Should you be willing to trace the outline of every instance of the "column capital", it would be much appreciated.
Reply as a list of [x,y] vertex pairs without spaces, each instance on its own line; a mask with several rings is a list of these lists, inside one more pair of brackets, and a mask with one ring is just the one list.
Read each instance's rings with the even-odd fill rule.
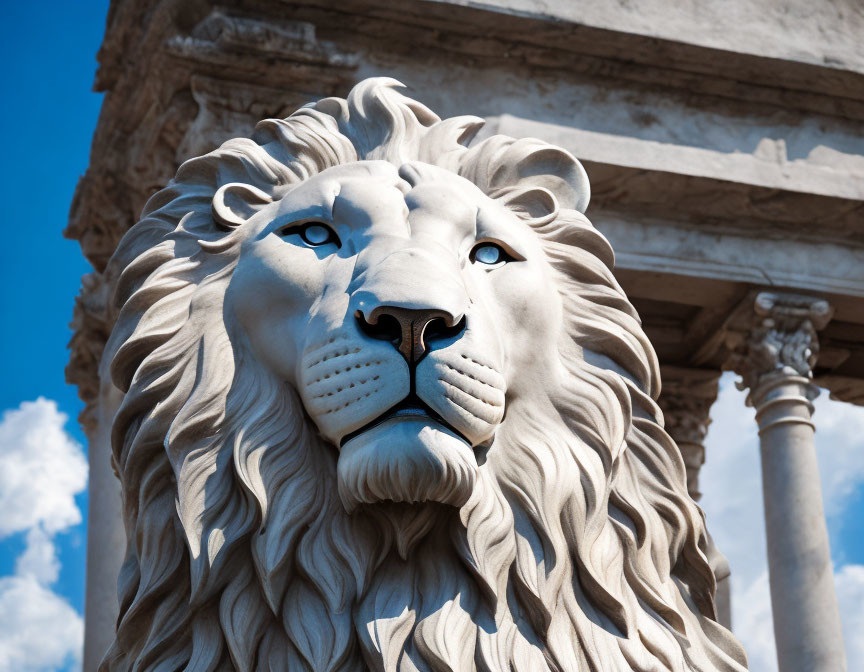
[[756,295],[753,305],[749,332],[738,339],[726,368],[732,369],[743,378],[738,384],[739,389],[750,389],[749,403],[753,403],[753,398],[760,396],[757,391],[767,382],[782,379],[796,379],[808,386],[808,396],[815,399],[816,389],[809,383],[819,350],[817,332],[826,326],[833,312],[828,302],[820,298],[788,293],[763,291]]

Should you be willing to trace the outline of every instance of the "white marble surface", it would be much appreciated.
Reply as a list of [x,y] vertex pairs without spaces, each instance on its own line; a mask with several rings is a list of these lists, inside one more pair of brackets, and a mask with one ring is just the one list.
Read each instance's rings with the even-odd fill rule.
[[187,162],[121,243],[109,268],[118,273],[119,317],[109,344],[114,382],[127,393],[114,423],[114,452],[123,485],[129,556],[120,579],[121,627],[104,669],[125,670],[135,664],[206,669],[229,662],[235,669],[520,669],[745,670],[743,652],[731,634],[711,620],[713,584],[702,517],[688,494],[679,451],[662,429],[653,398],[660,392],[657,358],[611,272],[611,249],[581,212],[589,202],[586,175],[571,154],[539,141],[495,137],[466,149],[476,118],[442,120],[380,79],[359,84],[346,99],[326,99],[292,117],[260,124],[253,140],[232,140],[210,155]]

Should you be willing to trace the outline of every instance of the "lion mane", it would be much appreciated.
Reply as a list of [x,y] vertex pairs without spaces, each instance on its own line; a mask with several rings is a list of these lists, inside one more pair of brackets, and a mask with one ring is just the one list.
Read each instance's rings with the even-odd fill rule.
[[[346,99],[326,98],[289,116],[260,122],[251,139],[232,139],[205,156],[185,161],[170,184],[149,199],[140,221],[123,238],[110,265],[116,282],[117,322],[108,345],[113,381],[126,395],[113,424],[113,461],[121,482],[128,547],[118,582],[120,607],[116,638],[100,670],[251,670],[614,671],[744,670],[747,662],[738,641],[716,621],[703,513],[687,495],[683,462],[654,401],[660,390],[657,359],[635,311],[612,275],[613,250],[582,213],[589,197],[582,167],[568,152],[540,141],[496,136],[470,144],[484,121],[471,117],[443,119],[399,92],[394,79],[369,79],[357,85]],[[518,184],[580,191],[551,218],[531,221],[552,266],[564,309],[560,356],[568,381],[545,403],[513,402],[469,501],[459,509],[432,503],[421,516],[408,505],[384,504],[347,514],[335,486],[338,451],[319,437],[306,415],[297,392],[258,362],[243,334],[224,319],[223,299],[239,254],[242,233],[220,227],[212,215],[213,194],[227,182],[250,184],[277,200],[296,185],[326,168],[363,159],[427,162],[463,176],[493,198]]]

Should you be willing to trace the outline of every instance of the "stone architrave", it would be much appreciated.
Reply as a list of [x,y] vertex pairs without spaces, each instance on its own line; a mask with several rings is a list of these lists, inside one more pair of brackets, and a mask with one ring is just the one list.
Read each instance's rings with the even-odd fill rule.
[[658,415],[659,365],[637,315],[612,275],[612,249],[584,215],[590,190],[582,165],[567,151],[541,141],[496,135],[472,144],[483,120],[472,117],[442,118],[400,93],[394,79],[371,79],[358,84],[345,99],[328,97],[285,118],[261,121],[251,139],[233,139],[209,154],[186,162],[123,239],[110,264],[119,314],[107,347],[113,380],[125,396],[113,424],[113,457],[121,480],[128,547],[119,582],[121,608],[117,635],[102,670],[423,670],[545,672],[555,669],[744,671],[747,659],[736,639],[715,620],[708,536],[700,511],[688,494],[680,455]]
[[[662,388],[658,403],[663,412],[665,429],[675,441],[679,448],[686,468],[688,492],[695,502],[701,499],[699,488],[699,472],[705,461],[705,449],[704,442],[711,422],[710,410],[717,397],[721,371],[670,366],[661,366]],[[731,602],[730,569],[728,561],[709,536],[708,557],[717,581],[715,600],[719,622],[731,630]]]
[[819,392],[811,380],[819,348],[817,332],[829,322],[832,311],[827,301],[813,297],[765,291],[755,297],[752,328],[731,358],[730,367],[742,376],[739,388],[749,390],[748,404],[755,407],[759,431],[772,609],[779,668],[785,672],[841,671],[846,669],[840,617],[833,583],[833,574],[814,443],[813,401]]

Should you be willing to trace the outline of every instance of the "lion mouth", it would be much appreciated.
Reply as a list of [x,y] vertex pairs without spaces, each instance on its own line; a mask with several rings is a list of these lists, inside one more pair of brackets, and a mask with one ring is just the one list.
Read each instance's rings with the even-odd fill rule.
[[441,425],[471,446],[471,442],[466,438],[464,434],[455,428],[418,397],[412,393],[395,405],[391,407],[375,418],[360,428],[344,436],[340,441],[340,449],[351,440],[388,420],[395,418],[424,418]]

